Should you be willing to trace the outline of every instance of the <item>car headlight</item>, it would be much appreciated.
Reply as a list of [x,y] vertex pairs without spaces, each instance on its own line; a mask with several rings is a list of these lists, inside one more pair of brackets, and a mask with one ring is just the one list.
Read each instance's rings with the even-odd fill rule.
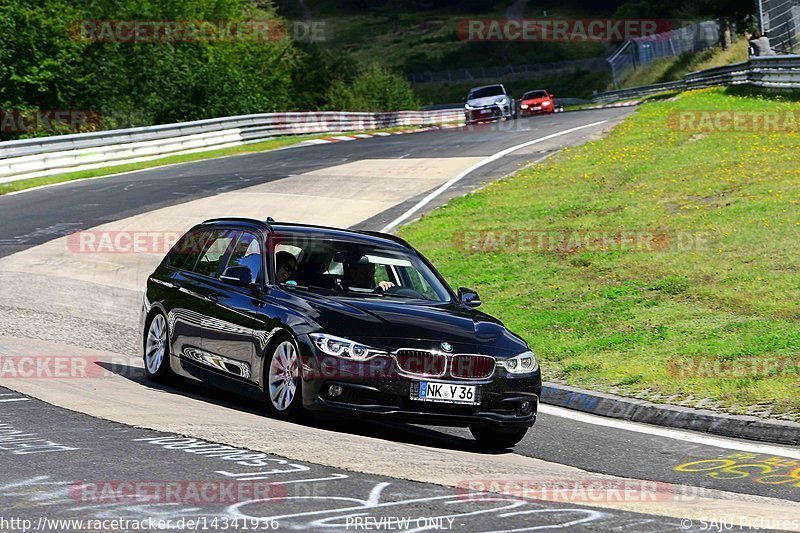
[[504,105],[508,103],[508,99],[506,98],[504,98],[497,103],[500,105]]
[[475,108],[469,104],[465,104],[465,109],[467,110],[471,110]]
[[328,355],[357,360],[365,360],[380,355],[387,355],[386,351],[380,350],[346,339],[322,333],[315,333],[309,335],[316,346],[319,350]]
[[526,104],[521,104],[521,109],[528,109],[528,105]]
[[534,354],[530,351],[526,351],[514,357],[504,360],[498,362],[498,366],[502,367],[512,374],[527,374],[536,372],[539,368],[538,362]]
[[544,100],[542,103],[543,106],[549,106],[551,103],[552,102],[548,100]]

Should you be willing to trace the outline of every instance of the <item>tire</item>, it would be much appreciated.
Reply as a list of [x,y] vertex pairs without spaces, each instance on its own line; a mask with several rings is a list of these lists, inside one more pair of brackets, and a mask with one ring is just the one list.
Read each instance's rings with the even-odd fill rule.
[[528,427],[518,428],[500,428],[493,426],[470,426],[470,431],[480,446],[489,449],[503,449],[512,448],[524,438],[528,431]]
[[145,375],[149,381],[164,384],[174,381],[175,376],[170,366],[170,348],[169,335],[166,318],[163,313],[157,312],[147,321],[143,336],[143,356]]
[[304,413],[302,403],[302,380],[300,374],[302,363],[297,345],[292,338],[287,335],[282,335],[270,347],[264,370],[264,391],[267,407],[270,413],[276,418],[287,420],[300,418]]

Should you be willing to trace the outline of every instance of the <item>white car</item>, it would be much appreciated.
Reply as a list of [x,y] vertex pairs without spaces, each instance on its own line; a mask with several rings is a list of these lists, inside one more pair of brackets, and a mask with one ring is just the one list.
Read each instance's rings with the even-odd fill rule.
[[497,84],[473,88],[469,93],[465,101],[465,120],[467,124],[504,119],[516,119],[518,111],[516,103],[502,84]]

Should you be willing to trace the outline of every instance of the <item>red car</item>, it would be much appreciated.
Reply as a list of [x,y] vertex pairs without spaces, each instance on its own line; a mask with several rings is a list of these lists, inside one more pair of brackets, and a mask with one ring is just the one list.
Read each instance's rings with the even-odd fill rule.
[[519,112],[520,116],[529,116],[539,114],[552,113],[555,111],[554,96],[550,94],[545,90],[534,90],[525,93],[519,101]]

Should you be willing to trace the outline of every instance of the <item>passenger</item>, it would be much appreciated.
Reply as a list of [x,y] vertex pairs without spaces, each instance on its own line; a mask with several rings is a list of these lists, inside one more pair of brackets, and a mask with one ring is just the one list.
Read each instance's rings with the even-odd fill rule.
[[295,257],[291,253],[284,251],[276,252],[276,278],[278,282],[283,284],[289,282],[290,278],[297,272],[297,262]]

